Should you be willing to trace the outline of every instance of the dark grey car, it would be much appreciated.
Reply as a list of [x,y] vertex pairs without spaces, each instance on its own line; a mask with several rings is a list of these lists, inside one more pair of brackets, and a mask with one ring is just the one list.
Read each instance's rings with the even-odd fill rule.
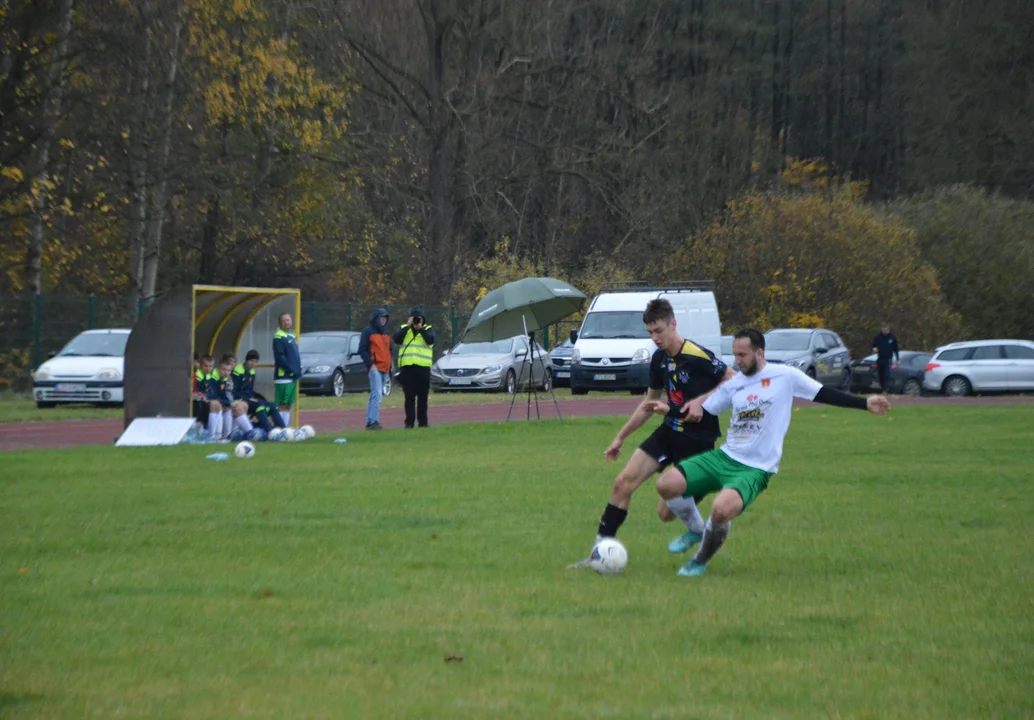
[[[298,339],[303,375],[299,384],[299,391],[307,395],[323,394],[339,397],[348,392],[369,392],[369,381],[365,367],[359,353],[360,331],[325,331],[302,334]],[[391,391],[391,373],[385,378],[384,395],[389,395]]]

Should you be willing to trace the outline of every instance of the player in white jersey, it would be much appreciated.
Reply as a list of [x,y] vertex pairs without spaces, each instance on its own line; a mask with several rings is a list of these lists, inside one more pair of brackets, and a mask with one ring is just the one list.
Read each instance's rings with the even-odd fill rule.
[[703,576],[707,564],[727,538],[731,521],[740,514],[766,489],[771,476],[778,472],[785,436],[789,428],[795,397],[832,405],[866,410],[880,416],[890,409],[889,401],[881,394],[864,398],[825,387],[793,366],[765,362],[765,337],[756,329],[746,329],[734,335],[733,354],[742,373],[706,395],[693,399],[689,404],[687,419],[698,421],[707,413],[716,416],[728,409],[732,411],[724,443],[717,449],[682,460],[663,474],[657,481],[657,489],[663,500],[681,497],[698,497],[717,492],[698,552],[678,573],[683,576]]

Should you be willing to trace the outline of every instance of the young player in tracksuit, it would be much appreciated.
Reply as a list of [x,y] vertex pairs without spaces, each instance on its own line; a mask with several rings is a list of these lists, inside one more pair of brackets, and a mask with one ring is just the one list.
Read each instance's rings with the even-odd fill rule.
[[268,434],[275,427],[285,428],[282,418],[273,405],[254,389],[256,377],[255,367],[260,359],[259,353],[255,350],[250,350],[246,355],[244,363],[236,366],[232,372],[233,384],[233,396],[236,401],[240,401],[247,404],[248,413],[254,415],[262,429]]
[[233,400],[232,372],[235,362],[234,356],[228,354],[221,357],[218,368],[208,378],[206,392],[210,405],[208,429],[210,439],[229,439],[233,433],[234,423],[245,436],[254,429],[247,416],[248,408],[245,402]]
[[203,427],[207,427],[210,413],[210,405],[207,395],[207,387],[208,379],[214,369],[214,359],[209,355],[199,356],[195,353],[194,370],[192,381],[192,415]]

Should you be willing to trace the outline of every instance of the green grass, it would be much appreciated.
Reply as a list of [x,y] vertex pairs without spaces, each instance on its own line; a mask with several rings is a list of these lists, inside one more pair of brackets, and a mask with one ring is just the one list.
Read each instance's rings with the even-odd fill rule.
[[0,495],[0,716],[14,718],[894,718],[1029,717],[1033,714],[1034,628],[1031,469],[1034,459],[1032,407],[918,407],[895,409],[891,419],[820,407],[796,411],[781,472],[751,510],[734,522],[731,537],[702,580],[676,578],[679,561],[663,549],[676,530],[655,521],[653,488],[644,486],[621,533],[632,558],[625,574],[611,579],[564,567],[587,553],[616,468],[603,462],[602,451],[621,422],[620,418],[434,427],[426,431],[357,435],[344,446],[325,436],[301,445],[261,445],[255,461],[206,462],[210,447],[69,450],[5,453]]
[[[69,404],[43,409],[37,408],[31,394],[0,392],[0,423],[11,422],[44,422],[74,419],[119,418],[123,415],[122,407],[108,408],[96,407],[85,404]],[[340,398],[317,396],[302,396],[300,406],[303,410],[344,409],[366,409],[369,393],[350,393]],[[430,407],[445,405],[510,402],[510,396],[502,393],[470,392],[431,393],[429,400]],[[602,397],[630,397],[629,393],[591,393],[586,396],[573,397],[568,388],[557,388],[554,392],[558,400],[598,399]],[[400,387],[396,387],[390,396],[384,399],[382,407],[403,407],[404,395]]]

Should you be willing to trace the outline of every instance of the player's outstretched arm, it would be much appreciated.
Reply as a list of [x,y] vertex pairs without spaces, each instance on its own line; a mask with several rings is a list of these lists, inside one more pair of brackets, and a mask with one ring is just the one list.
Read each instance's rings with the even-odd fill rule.
[[827,387],[822,387],[814,397],[815,402],[836,406],[865,410],[878,415],[884,415],[890,408],[890,404],[887,398],[881,395],[877,395],[866,397],[857,396]]
[[604,452],[605,458],[609,461],[614,461],[619,457],[621,448],[625,439],[645,424],[653,414],[660,412],[660,405],[664,403],[664,412],[667,412],[667,403],[660,399],[664,390],[651,388],[647,391],[647,395],[617,434],[611,444]]

